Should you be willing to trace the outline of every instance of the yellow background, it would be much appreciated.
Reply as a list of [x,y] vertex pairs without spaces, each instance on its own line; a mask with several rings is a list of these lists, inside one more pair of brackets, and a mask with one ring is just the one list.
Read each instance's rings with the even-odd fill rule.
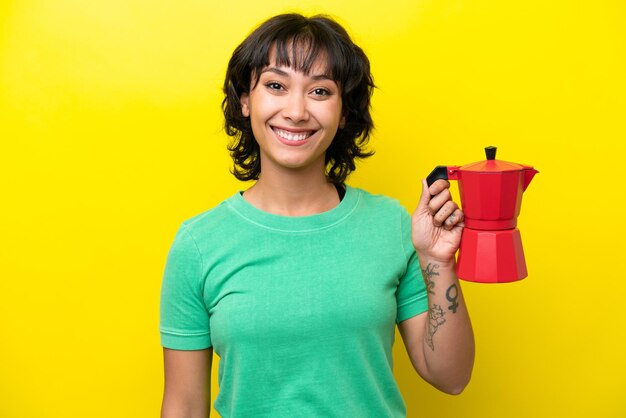
[[478,343],[473,381],[458,398],[441,394],[421,381],[411,368],[398,334],[394,348],[395,370],[411,417],[626,417],[626,330],[624,260],[624,166],[626,131],[626,6],[623,1],[373,1],[259,1],[25,0],[0,2],[0,417],[157,417],[162,393],[162,359],[157,328],[160,281],[168,249],[180,223],[245,187],[228,173],[230,165],[220,111],[222,79],[232,50],[257,23],[276,13],[294,10],[309,14],[323,12],[336,16],[369,55],[377,86],[373,101],[376,130],[371,142],[378,155],[360,165],[348,183],[397,198],[411,211],[419,196],[419,181],[437,164],[464,164],[483,159],[483,146],[498,145],[500,159],[533,165],[540,171],[526,192],[519,221],[530,277],[518,283],[502,285],[463,284]]

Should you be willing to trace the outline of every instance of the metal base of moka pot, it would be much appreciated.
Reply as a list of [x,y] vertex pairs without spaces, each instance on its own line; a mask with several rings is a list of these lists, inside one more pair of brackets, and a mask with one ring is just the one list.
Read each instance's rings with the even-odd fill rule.
[[482,283],[503,283],[521,280],[528,276],[522,245],[520,231],[516,228],[512,229],[492,231],[471,229],[467,227],[463,229],[457,263],[457,276],[463,280]]

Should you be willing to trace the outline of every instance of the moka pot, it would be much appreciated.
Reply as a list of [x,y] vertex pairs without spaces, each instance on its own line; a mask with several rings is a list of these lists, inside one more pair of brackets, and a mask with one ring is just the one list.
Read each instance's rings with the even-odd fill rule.
[[530,166],[495,160],[497,147],[485,147],[486,160],[481,161],[462,166],[437,166],[426,179],[429,186],[438,179],[457,180],[459,189],[462,209],[465,217],[457,263],[457,276],[467,281],[487,283],[500,283],[520,280],[528,276],[521,240],[520,232],[517,228],[517,218],[520,212],[523,193],[538,171]]

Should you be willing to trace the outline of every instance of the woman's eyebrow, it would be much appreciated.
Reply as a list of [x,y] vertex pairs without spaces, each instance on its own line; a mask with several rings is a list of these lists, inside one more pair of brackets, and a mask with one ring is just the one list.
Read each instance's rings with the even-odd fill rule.
[[[263,69],[262,68],[261,73],[270,72],[274,73],[281,76],[288,77],[289,77],[289,73],[286,72],[276,67],[267,67]],[[312,80],[316,81],[323,80],[327,80],[334,81],[329,75],[325,74],[321,74],[317,75],[314,75],[310,77]]]
[[313,81],[323,80],[327,80],[334,81],[329,75],[325,74],[321,74],[319,75],[315,75],[311,76],[311,79],[315,80]]
[[278,68],[274,67],[267,67],[263,69],[262,68],[261,73],[270,72],[272,72],[278,75],[288,77],[289,75],[288,73]]

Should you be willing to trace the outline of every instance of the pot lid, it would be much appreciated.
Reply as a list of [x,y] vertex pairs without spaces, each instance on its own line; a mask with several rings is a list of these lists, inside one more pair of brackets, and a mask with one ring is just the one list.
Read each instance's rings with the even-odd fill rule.
[[495,159],[497,148],[498,147],[490,146],[485,148],[486,160],[472,163],[465,165],[459,168],[461,171],[484,172],[496,173],[499,172],[520,171],[528,168],[527,166]]

